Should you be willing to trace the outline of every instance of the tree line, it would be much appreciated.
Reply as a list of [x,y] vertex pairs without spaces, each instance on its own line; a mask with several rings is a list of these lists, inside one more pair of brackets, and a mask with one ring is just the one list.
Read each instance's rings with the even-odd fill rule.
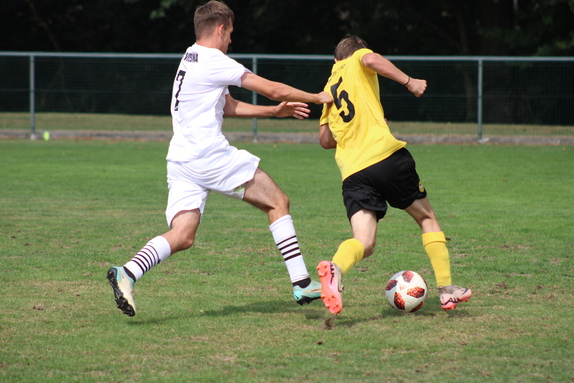
[[[433,1],[407,0],[226,0],[227,4],[234,10],[236,19],[229,53],[293,54],[332,54],[334,46],[346,33],[362,36],[374,50],[385,55],[508,56],[574,56],[574,0],[439,0]],[[175,53],[181,52],[194,42],[193,15],[195,8],[207,0],[3,0],[0,6],[0,51]]]

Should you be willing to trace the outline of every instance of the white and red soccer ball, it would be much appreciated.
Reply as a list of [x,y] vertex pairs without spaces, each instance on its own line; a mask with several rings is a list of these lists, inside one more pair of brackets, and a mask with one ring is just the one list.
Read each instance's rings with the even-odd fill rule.
[[405,271],[401,271],[392,276],[388,281],[385,292],[387,300],[392,307],[397,310],[406,313],[411,312],[415,312],[423,306],[427,296],[428,287],[423,277],[414,271],[407,270]]

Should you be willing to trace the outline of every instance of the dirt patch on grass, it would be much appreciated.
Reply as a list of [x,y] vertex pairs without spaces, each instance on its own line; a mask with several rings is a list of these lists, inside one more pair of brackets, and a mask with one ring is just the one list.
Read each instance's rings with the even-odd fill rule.
[[[397,138],[413,144],[480,144],[503,145],[525,145],[574,146],[574,136],[490,136],[479,139],[477,135],[437,134],[396,134]],[[50,131],[49,140],[88,140],[167,141],[171,140],[172,132],[156,131],[80,131],[60,130],[58,131]],[[314,133],[260,133],[255,136],[250,132],[229,132],[224,133],[230,142],[290,143],[318,144],[318,135]],[[0,130],[0,139],[43,139],[43,131],[35,133],[35,137],[31,137],[31,132],[22,130]]]

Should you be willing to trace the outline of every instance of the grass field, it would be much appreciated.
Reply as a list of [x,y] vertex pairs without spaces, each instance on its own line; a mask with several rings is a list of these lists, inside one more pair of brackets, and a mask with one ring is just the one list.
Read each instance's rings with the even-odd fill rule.
[[[0,300],[0,382],[553,382],[574,382],[574,337],[572,332],[574,271],[573,221],[574,147],[453,145],[409,146],[448,239],[455,283],[474,289],[473,299],[450,313],[441,311],[430,266],[423,252],[418,227],[401,211],[391,210],[380,227],[376,254],[362,262],[345,277],[344,311],[334,319],[319,302],[302,307],[295,304],[284,265],[272,241],[264,214],[241,202],[212,194],[193,249],[177,254],[150,271],[136,286],[137,317],[128,318],[117,310],[104,274],[111,265],[122,265],[152,237],[165,231],[165,142],[52,141],[0,140],[0,236],[2,296]],[[241,145],[262,158],[261,167],[270,173],[291,198],[292,213],[309,270],[323,259],[330,259],[338,244],[350,234],[340,196],[340,180],[331,152],[309,145]],[[388,277],[402,269],[416,270],[428,279],[432,292],[423,310],[406,316],[390,309],[382,293]]]
[[[171,120],[169,116],[139,116],[129,115],[62,113],[38,113],[35,117],[37,131],[72,130],[121,131],[171,131]],[[452,134],[477,135],[477,123],[467,123],[398,122],[391,119],[390,124],[393,131],[398,134]],[[569,137],[574,136],[574,126],[526,125],[500,124],[483,124],[483,135],[531,135]],[[318,120],[274,119],[257,119],[257,131],[264,133],[311,133],[316,134],[318,130]],[[0,129],[13,129],[30,130],[30,117],[28,113],[0,113]],[[224,130],[228,132],[251,132],[253,128],[253,123],[251,119],[225,119]]]

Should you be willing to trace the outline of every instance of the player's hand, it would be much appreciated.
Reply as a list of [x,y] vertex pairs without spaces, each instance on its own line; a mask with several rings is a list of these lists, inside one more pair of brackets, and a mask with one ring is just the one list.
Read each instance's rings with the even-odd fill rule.
[[417,97],[418,97],[422,96],[425,91],[427,87],[427,81],[418,79],[410,78],[410,80],[406,86],[408,90],[412,93]]
[[283,118],[284,117],[293,117],[299,119],[303,119],[308,117],[310,112],[306,103],[296,102],[282,102],[275,107],[274,114],[275,117]]
[[324,91],[321,92],[317,94],[318,97],[318,101],[315,103],[318,104],[329,104],[333,102],[333,99],[330,94]]

